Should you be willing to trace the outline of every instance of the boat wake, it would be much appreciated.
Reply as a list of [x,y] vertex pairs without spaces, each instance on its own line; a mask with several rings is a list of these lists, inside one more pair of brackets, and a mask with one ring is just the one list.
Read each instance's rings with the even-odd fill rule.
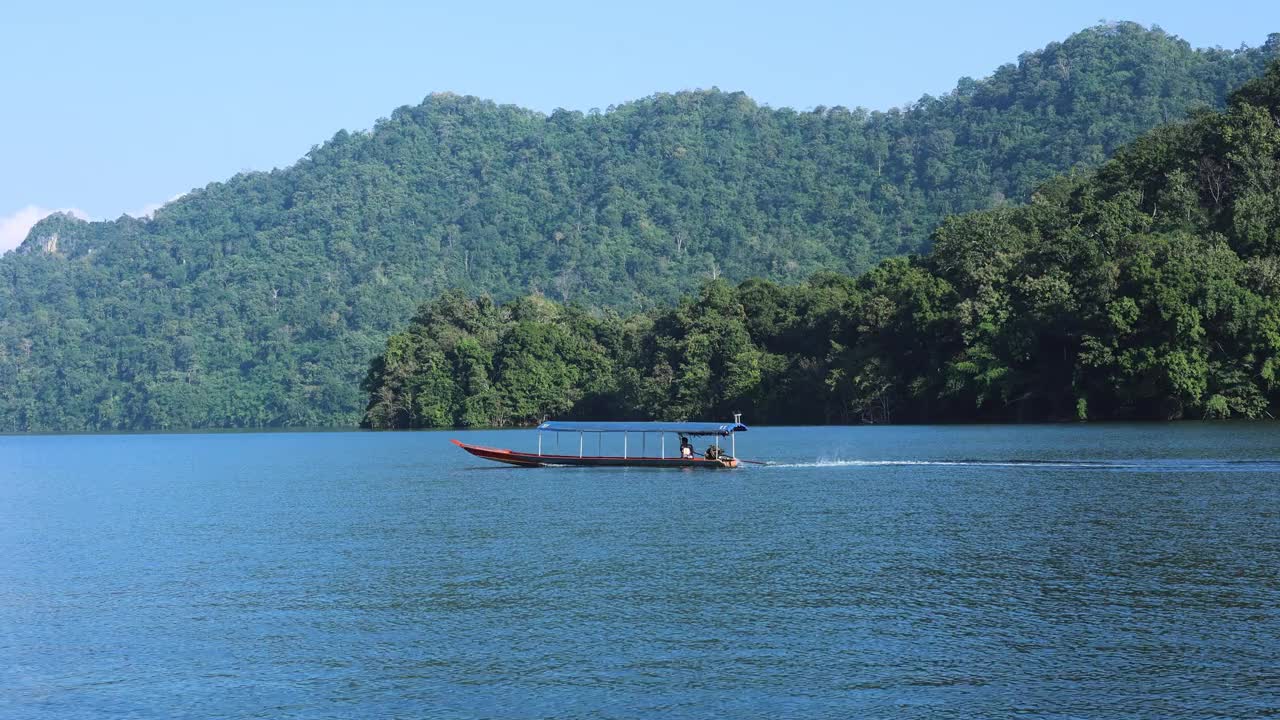
[[900,460],[830,459],[821,458],[814,461],[769,463],[770,468],[915,467],[998,468],[1087,470],[1106,471],[1176,472],[1280,472],[1280,460],[1162,459],[1126,460],[938,460]]

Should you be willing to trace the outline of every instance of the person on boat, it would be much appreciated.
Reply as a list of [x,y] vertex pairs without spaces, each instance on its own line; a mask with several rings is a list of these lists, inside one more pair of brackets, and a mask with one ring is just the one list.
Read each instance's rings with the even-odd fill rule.
[[682,458],[687,458],[691,459],[694,455],[694,451],[687,437],[681,435],[680,440],[680,454]]
[[719,448],[715,445],[709,445],[706,450],[705,455],[706,460],[717,460],[720,456],[720,452]]

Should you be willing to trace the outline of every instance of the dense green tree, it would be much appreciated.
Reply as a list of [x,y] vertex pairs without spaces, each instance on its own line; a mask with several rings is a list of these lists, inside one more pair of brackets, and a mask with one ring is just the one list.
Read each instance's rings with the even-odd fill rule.
[[[949,218],[933,232],[931,253],[907,258],[890,258],[857,279],[824,271],[795,286],[754,279],[735,286],[714,279],[669,310],[652,310],[625,321],[614,316],[590,317],[537,299],[515,302],[497,311],[505,319],[496,344],[509,360],[496,376],[501,389],[487,424],[533,421],[543,416],[723,418],[738,410],[761,422],[807,422],[1272,417],[1280,406],[1280,241],[1280,205],[1280,62],[1232,96],[1229,109],[1152,132],[1119,153],[1095,173],[1059,177],[1039,187],[1026,206],[978,211]],[[392,338],[371,371],[368,426],[403,427],[382,393],[405,384],[396,371],[404,337],[425,331],[416,324]],[[581,379],[592,375],[598,359],[573,348],[605,335],[614,338],[607,355],[619,383],[589,404],[581,402]],[[566,312],[581,321],[567,327]]]
[[[445,93],[396,110],[367,132],[340,132],[287,169],[239,175],[194,191],[144,219],[89,223],[58,215],[37,225],[21,248],[0,261],[0,431],[348,424],[366,403],[357,381],[387,337],[411,319],[416,304],[452,288],[502,301],[538,294],[568,305],[561,329],[515,338],[536,353],[606,351],[607,358],[635,355],[635,363],[578,379],[610,378],[571,397],[577,406],[645,414],[675,401],[682,411],[745,409],[787,419],[854,419],[863,415],[903,417],[938,408],[1014,407],[1031,416],[1075,407],[1087,384],[1049,396],[1032,379],[1041,363],[1057,357],[1054,378],[1072,379],[1072,346],[1103,331],[1097,295],[1111,290],[1072,279],[1097,257],[1108,258],[1143,221],[1172,237],[1185,222],[1217,231],[1246,261],[1269,256],[1278,243],[1270,80],[1247,86],[1229,114],[1161,131],[1128,150],[1073,205],[1046,191],[1016,223],[1038,247],[1001,260],[1029,266],[970,299],[981,267],[938,268],[902,263],[875,272],[865,288],[829,279],[801,290],[753,291],[729,304],[772,312],[772,319],[726,305],[721,319],[688,307],[675,319],[635,311],[672,307],[712,278],[737,283],[755,276],[791,286],[822,271],[858,276],[886,257],[928,250],[932,231],[949,215],[1024,203],[1053,174],[1091,169],[1146,130],[1225,103],[1229,90],[1258,75],[1280,49],[1280,35],[1254,50],[1197,50],[1160,31],[1122,22],[1089,28],[945,94],[885,112],[821,107],[805,112],[760,106],[744,95],[716,90],[659,94],[597,114],[559,110],[547,115]],[[528,360],[531,381],[499,343],[499,311],[456,299],[423,325],[457,337],[417,336],[393,354],[382,401],[370,412],[381,424],[525,422],[539,400],[580,372]],[[942,349],[918,345],[893,354],[892,333],[962,327],[973,343],[933,368]],[[1048,223],[1096,217],[1103,232],[1071,234]],[[789,397],[835,392],[839,403],[802,406]],[[966,318],[942,317],[951,296],[971,303]],[[840,378],[828,377],[828,352],[837,352]],[[1211,373],[1241,372],[1210,358]],[[1074,304],[1085,311],[1069,321],[1059,311]],[[632,314],[603,323],[609,308]],[[729,349],[747,333],[756,346]]]

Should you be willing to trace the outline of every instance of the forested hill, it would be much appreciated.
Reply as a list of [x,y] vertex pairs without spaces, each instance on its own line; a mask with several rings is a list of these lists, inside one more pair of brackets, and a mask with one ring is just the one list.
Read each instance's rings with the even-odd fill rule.
[[706,91],[658,95],[600,113],[539,113],[446,94],[397,110],[367,133],[340,133],[288,169],[243,175],[198,190],[158,211],[154,219],[91,223],[55,216],[36,226],[22,248],[0,259],[0,431],[352,424],[365,403],[355,383],[387,335],[409,318],[417,302],[452,287],[504,299],[531,292],[593,306],[636,308],[669,304],[710,276],[798,282],[820,269],[862,273],[884,257],[921,249],[942,218],[953,213],[1025,201],[1031,189],[1054,173],[1095,166],[1117,147],[1199,105],[1220,107],[1229,89],[1258,74],[1280,48],[1280,35],[1259,49],[1199,51],[1160,31],[1122,24],[1094,27],[1001,68],[984,81],[961,80],[953,93],[882,114],[835,107],[803,112],[762,107],[740,93]]
[[857,279],[824,272],[797,286],[752,279],[736,287],[717,280],[673,309],[642,314],[593,316],[534,296],[499,305],[450,293],[427,304],[372,364],[364,387],[370,394],[366,424],[375,428],[530,423],[547,416],[594,418],[725,418],[738,411],[757,422],[1121,419],[1273,417],[1280,412],[1280,68],[1277,61],[1265,77],[1249,82],[1233,97],[1229,110],[1156,130],[1120,152],[1095,173],[1046,182],[1026,206],[979,211],[950,218],[935,232],[933,249],[927,255],[890,259]]

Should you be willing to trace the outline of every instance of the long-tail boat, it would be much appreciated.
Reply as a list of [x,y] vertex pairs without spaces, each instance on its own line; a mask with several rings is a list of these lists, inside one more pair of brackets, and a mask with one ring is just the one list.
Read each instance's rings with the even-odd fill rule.
[[[748,431],[747,427],[740,422],[740,415],[736,415],[732,423],[687,422],[581,422],[547,421],[538,426],[538,448],[536,453],[471,445],[454,439],[453,443],[476,457],[522,467],[563,466],[607,466],[700,468],[721,469],[738,467],[735,433]],[[603,434],[622,434],[623,455],[588,454],[588,435],[596,435],[598,448],[603,446]],[[566,433],[576,437],[576,454],[544,453],[543,433],[555,433],[557,449],[561,436]],[[697,453],[684,441],[689,437],[711,438],[711,443],[703,453]],[[668,448],[667,438],[670,433],[680,440]],[[727,452],[720,446],[721,438],[728,438],[730,447]],[[639,448],[634,441],[634,434],[639,436]],[[651,438],[656,435],[656,441],[651,445]]]

